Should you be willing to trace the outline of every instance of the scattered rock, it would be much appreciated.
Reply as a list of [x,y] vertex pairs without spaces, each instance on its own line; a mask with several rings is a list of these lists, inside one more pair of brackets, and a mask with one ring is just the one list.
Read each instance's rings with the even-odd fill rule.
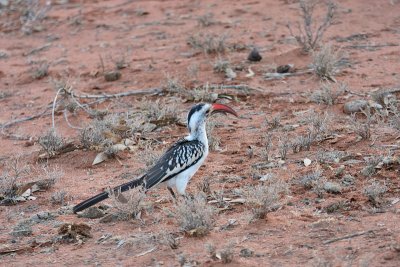
[[257,48],[253,48],[253,49],[248,56],[248,60],[253,62],[257,62],[262,60],[262,57],[259,52]]
[[104,74],[104,76],[105,80],[111,82],[111,81],[115,81],[121,78],[122,75],[121,74],[119,71],[111,71]]
[[105,214],[104,211],[103,211],[96,207],[90,207],[83,212],[83,213],[78,215],[78,217],[86,218],[91,219],[95,219],[99,218],[104,217]]
[[341,188],[340,184],[339,184],[335,182],[326,182],[324,185],[324,189],[326,192],[336,194],[341,193],[342,188]]
[[304,166],[308,167],[306,166],[309,166],[312,162],[310,159],[306,158],[303,160]]
[[293,71],[293,69],[294,65],[292,64],[285,64],[287,65],[282,65],[277,67],[276,72],[279,73],[288,73]]
[[354,112],[359,112],[364,109],[368,106],[368,101],[359,99],[357,100],[355,100],[347,102],[344,105],[344,113],[349,114],[356,113]]
[[8,53],[4,51],[0,50],[0,59],[4,59],[9,57]]
[[247,248],[244,248],[240,250],[240,257],[252,257],[254,255],[254,251],[251,250]]

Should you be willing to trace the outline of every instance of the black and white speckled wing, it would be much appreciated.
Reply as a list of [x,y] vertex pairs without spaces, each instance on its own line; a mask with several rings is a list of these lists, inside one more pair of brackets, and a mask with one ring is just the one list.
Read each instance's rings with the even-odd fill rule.
[[174,177],[178,174],[186,170],[198,162],[204,155],[205,148],[204,144],[196,140],[190,141],[183,139],[176,143],[170,148],[164,154],[151,169],[150,168],[144,177],[144,184],[147,189],[151,188],[159,183],[164,182]]

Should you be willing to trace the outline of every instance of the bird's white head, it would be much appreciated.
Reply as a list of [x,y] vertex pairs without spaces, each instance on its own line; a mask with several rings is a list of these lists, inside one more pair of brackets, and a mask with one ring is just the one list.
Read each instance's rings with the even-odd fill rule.
[[223,104],[216,103],[212,104],[206,103],[201,103],[194,105],[191,109],[188,114],[188,124],[187,124],[191,137],[195,137],[195,135],[201,134],[203,131],[205,134],[205,121],[207,117],[213,114],[218,113],[228,113],[232,114],[237,117],[237,113],[230,107]]

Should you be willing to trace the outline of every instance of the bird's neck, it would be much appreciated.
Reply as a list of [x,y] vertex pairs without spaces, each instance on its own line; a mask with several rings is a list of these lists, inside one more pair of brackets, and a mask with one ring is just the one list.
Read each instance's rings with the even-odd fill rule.
[[193,129],[192,130],[186,138],[188,141],[197,140],[201,142],[207,147],[208,147],[208,141],[206,131],[206,127],[205,122]]

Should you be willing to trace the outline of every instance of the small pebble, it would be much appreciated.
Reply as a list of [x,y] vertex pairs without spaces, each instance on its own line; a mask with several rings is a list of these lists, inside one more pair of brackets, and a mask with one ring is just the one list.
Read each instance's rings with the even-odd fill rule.
[[248,56],[248,60],[253,62],[257,62],[262,60],[262,57],[259,52],[257,48],[253,48],[253,49]]

